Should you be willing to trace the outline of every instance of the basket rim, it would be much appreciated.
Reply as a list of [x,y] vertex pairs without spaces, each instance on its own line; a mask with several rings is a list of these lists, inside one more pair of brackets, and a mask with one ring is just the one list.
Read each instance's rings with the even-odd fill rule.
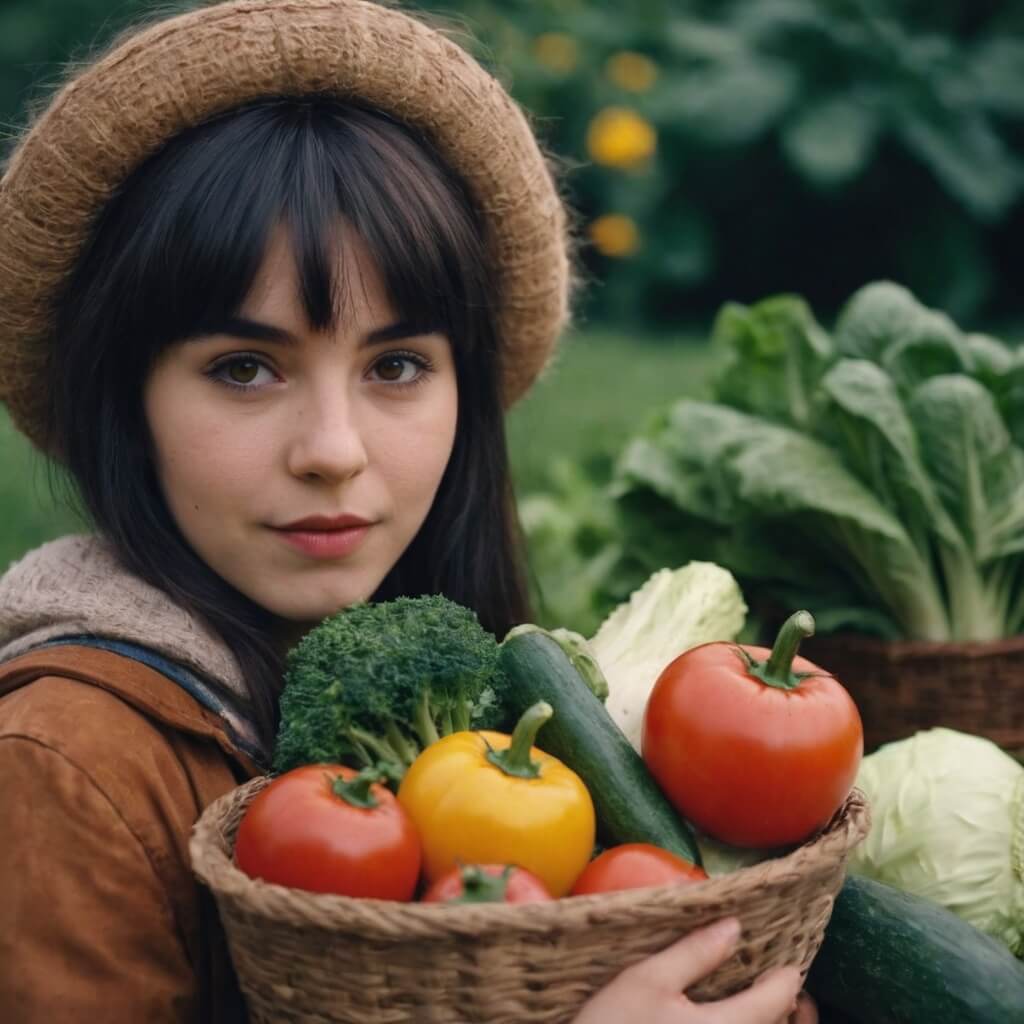
[[888,640],[875,636],[850,632],[840,632],[808,638],[802,646],[813,648],[832,646],[845,648],[864,653],[879,653],[893,660],[899,660],[919,657],[956,656],[971,658],[993,657],[1024,652],[1024,634],[992,641],[972,641],[968,642],[911,640]]
[[787,854],[686,886],[669,885],[519,904],[500,903],[454,905],[349,897],[294,889],[252,878],[233,865],[223,827],[225,818],[241,799],[250,799],[272,779],[261,775],[226,794],[208,806],[193,828],[190,851],[194,874],[217,896],[250,917],[289,922],[295,926],[332,930],[358,917],[358,932],[363,939],[393,939],[441,932],[478,938],[482,928],[509,933],[538,935],[571,928],[567,915],[570,905],[589,926],[633,919],[637,913],[706,906],[708,922],[735,912],[729,909],[741,895],[774,886],[785,886],[819,874],[830,874],[868,832],[871,812],[864,792],[854,787],[829,824],[816,835]]

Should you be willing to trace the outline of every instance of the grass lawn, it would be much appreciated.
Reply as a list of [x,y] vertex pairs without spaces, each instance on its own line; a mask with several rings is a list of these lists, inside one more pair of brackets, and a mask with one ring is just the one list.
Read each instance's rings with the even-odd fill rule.
[[558,357],[529,395],[511,411],[508,422],[509,442],[514,477],[519,495],[545,489],[547,465],[554,456],[582,460],[619,453],[626,439],[655,411],[679,397],[700,393],[711,367],[711,354],[707,346],[691,334],[668,338],[592,331],[569,336],[563,341]]
[[[513,409],[509,417],[509,441],[514,476],[519,494],[545,489],[547,463],[554,455],[585,460],[619,450],[624,439],[652,409],[683,393],[691,393],[701,385],[710,362],[705,348],[686,337],[674,340],[591,331],[566,337],[555,364],[525,400]],[[0,406],[0,572],[27,551],[49,539],[84,529],[69,511],[54,507],[48,493],[45,463],[11,425],[4,409]]]

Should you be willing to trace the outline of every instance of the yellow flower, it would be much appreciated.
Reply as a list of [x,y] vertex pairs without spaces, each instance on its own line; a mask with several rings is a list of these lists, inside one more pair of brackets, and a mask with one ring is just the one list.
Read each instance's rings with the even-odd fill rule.
[[620,107],[606,107],[591,120],[587,134],[587,147],[590,154],[597,163],[620,168],[630,168],[645,161],[654,153],[656,146],[656,132],[652,125],[633,110]]
[[639,247],[639,232],[635,221],[630,217],[619,214],[604,214],[589,224],[589,234],[596,248],[605,256],[618,258],[628,256],[637,251]]
[[534,53],[538,61],[550,69],[563,74],[570,72],[576,67],[578,56],[577,43],[572,37],[563,33],[551,32],[542,34],[535,39],[533,45]]
[[630,51],[622,51],[610,57],[605,66],[606,75],[613,83],[623,89],[639,93],[647,91],[653,86],[658,74],[658,68],[652,60],[642,54]]

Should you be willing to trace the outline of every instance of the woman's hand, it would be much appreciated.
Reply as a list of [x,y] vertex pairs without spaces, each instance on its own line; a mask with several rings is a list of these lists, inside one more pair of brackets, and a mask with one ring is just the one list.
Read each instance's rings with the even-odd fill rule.
[[796,968],[779,968],[766,972],[749,989],[724,1000],[708,1003],[693,1003],[682,992],[724,962],[732,952],[740,933],[740,923],[734,918],[728,918],[694,932],[660,952],[626,969],[588,1001],[573,1024],[621,1024],[628,1021],[642,1021],[646,1024],[780,1024],[789,1020],[794,1024],[816,1024],[818,1018],[813,1002],[805,996],[797,999],[802,979]]

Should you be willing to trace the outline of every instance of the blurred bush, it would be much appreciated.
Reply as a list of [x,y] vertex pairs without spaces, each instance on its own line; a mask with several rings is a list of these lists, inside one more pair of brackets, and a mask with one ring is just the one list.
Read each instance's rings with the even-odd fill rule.
[[[596,319],[662,324],[704,316],[725,300],[751,300],[792,289],[826,312],[866,280],[887,277],[906,283],[921,299],[962,319],[1020,314],[1016,242],[1024,228],[1024,3],[993,0],[699,0],[424,0],[407,4],[460,19],[478,39],[477,54],[533,113],[547,145],[569,161],[568,186],[589,240],[583,255],[593,278],[587,312]],[[127,22],[149,12],[192,6],[129,0],[2,0],[0,7],[0,119],[10,127],[23,121],[27,100],[57,78],[62,60],[80,58]]]
[[1024,223],[1024,4],[981,0],[969,5],[951,0],[719,0],[703,2],[556,0],[454,0],[443,8],[459,11],[487,47],[481,54],[532,112],[551,149],[570,158],[572,196],[588,227],[587,265],[602,284],[590,290],[594,315],[663,322],[709,311],[723,301],[794,289],[827,310],[867,279],[883,276],[904,282],[925,300],[962,318],[1020,313],[1015,251]]

